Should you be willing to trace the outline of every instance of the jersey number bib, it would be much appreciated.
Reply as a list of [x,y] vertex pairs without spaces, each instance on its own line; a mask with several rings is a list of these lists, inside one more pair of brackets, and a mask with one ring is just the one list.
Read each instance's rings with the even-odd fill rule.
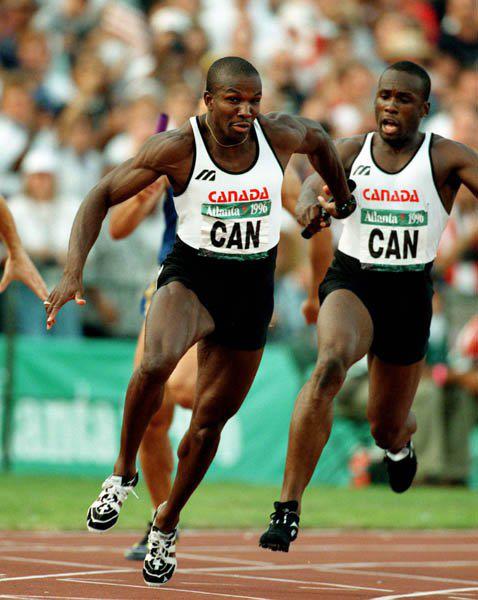
[[260,200],[256,201],[221,204],[203,203],[201,207],[201,250],[209,252],[218,252],[237,258],[239,253],[241,258],[256,258],[267,250],[269,242],[269,220],[262,217],[268,217],[271,211],[271,200]]
[[360,217],[360,261],[363,268],[385,271],[423,270],[426,260],[428,214],[426,210],[410,211],[404,211],[361,208]]

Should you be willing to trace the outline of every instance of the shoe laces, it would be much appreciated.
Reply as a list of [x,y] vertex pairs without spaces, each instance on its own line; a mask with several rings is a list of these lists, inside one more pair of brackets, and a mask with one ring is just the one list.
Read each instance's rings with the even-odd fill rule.
[[150,559],[155,569],[158,569],[162,563],[175,563],[175,543],[177,530],[175,529],[169,533],[164,533],[154,526],[150,532],[148,540],[148,546]]
[[126,499],[130,491],[138,500],[139,498],[132,485],[123,485],[115,483],[111,477],[102,482],[102,491],[98,499],[101,503],[112,504],[122,504]]
[[286,510],[282,509],[278,509],[270,514],[270,523],[276,525],[284,524],[285,525],[289,525],[288,521],[291,516],[297,516],[294,512],[287,509]]

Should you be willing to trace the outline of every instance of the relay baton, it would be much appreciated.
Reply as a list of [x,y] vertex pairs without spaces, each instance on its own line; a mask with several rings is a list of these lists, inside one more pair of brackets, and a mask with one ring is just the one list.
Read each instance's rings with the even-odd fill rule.
[[[345,218],[351,214],[356,208],[356,202],[354,197],[352,194],[349,199],[343,204],[337,207],[338,212],[340,211],[344,214],[338,218]],[[304,239],[309,239],[317,232],[312,224],[310,224],[302,230],[301,234]],[[320,205],[319,210],[318,220],[330,221],[331,215]],[[356,182],[348,178],[347,182],[350,192],[354,191],[356,187]],[[328,202],[333,202],[334,198],[330,198]]]
[[156,133],[158,133],[166,131],[168,123],[168,115],[164,113],[160,113],[156,127]]

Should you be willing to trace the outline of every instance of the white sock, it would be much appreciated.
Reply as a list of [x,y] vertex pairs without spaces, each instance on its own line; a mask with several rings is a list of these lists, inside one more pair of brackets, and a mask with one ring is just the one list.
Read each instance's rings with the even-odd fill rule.
[[395,453],[389,452],[391,451],[386,450],[386,454],[388,458],[393,461],[397,462],[405,458],[410,454],[410,450],[408,446],[403,447],[399,452]]

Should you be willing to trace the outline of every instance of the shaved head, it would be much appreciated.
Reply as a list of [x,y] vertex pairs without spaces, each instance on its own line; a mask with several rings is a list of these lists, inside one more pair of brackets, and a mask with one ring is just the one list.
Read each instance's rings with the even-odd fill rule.
[[256,68],[248,61],[240,57],[231,56],[219,59],[212,64],[208,71],[207,75],[206,90],[212,94],[221,86],[235,78],[240,77],[257,77],[260,81],[260,76]]
[[385,73],[392,71],[403,72],[419,79],[420,81],[420,87],[424,101],[428,101],[431,89],[431,81],[427,72],[419,65],[410,61],[400,61],[389,66],[382,74],[381,79]]

